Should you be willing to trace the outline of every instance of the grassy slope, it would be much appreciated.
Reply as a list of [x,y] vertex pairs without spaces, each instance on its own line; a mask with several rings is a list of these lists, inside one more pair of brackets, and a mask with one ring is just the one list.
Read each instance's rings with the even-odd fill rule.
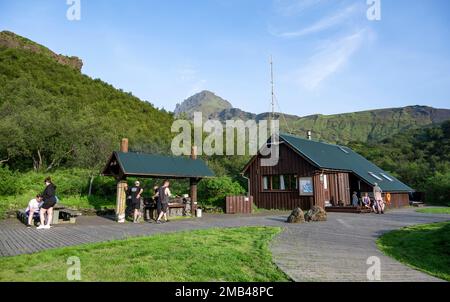
[[73,256],[79,257],[81,264],[81,275],[82,281],[288,281],[287,277],[272,263],[272,257],[268,247],[269,242],[280,230],[279,228],[261,227],[246,227],[230,229],[215,229],[159,235],[143,238],[139,238],[50,250],[35,254],[4,258],[0,258],[0,281],[66,281],[67,258]]
[[377,243],[379,248],[386,254],[405,264],[439,278],[450,281],[450,221],[443,223],[438,223],[408,227],[395,231],[389,232],[378,239]]

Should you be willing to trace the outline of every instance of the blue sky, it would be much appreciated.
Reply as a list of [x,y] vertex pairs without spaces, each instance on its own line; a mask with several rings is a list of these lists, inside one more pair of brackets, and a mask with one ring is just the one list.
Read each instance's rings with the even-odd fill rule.
[[366,16],[368,6],[365,0],[129,0],[81,0],[81,21],[68,21],[66,17],[68,6],[65,0],[0,0],[0,30],[10,30],[40,43],[59,53],[80,56],[84,62],[83,72],[94,78],[99,78],[154,104],[172,111],[178,102],[203,89],[208,89],[227,99],[236,107],[256,113],[270,110],[270,83],[269,56],[274,56],[276,92],[280,110],[293,114],[304,115],[319,113],[327,114],[420,104],[450,109],[450,0],[381,0],[381,21],[369,21]]

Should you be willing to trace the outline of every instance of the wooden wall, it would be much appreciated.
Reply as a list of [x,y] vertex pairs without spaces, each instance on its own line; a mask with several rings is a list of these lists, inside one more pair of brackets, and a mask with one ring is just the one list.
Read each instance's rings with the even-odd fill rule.
[[225,212],[228,214],[251,214],[252,212],[253,198],[251,195],[250,197],[244,196],[227,196],[226,199],[226,203]]
[[398,208],[402,207],[410,205],[409,204],[409,194],[407,193],[391,193],[391,200],[389,208]]
[[[338,206],[340,201],[346,206],[351,204],[350,190],[349,173],[332,173],[328,172],[324,174],[323,182],[321,179],[321,174],[317,173],[314,177],[315,204],[321,207],[325,207],[325,201],[330,201],[334,206]],[[327,185],[325,189],[324,182],[327,181]]]
[[311,205],[313,204],[314,198],[313,196],[300,196],[298,190],[292,191],[264,191],[262,185],[262,175],[296,174],[300,177],[312,177],[315,172],[316,168],[284,144],[280,144],[280,159],[278,165],[271,167],[260,167],[260,161],[261,159],[259,155],[250,165],[247,171],[247,176],[250,180],[250,194],[254,197],[254,201],[257,207],[267,209],[276,209],[291,210],[297,207],[301,207],[303,209],[310,209]]

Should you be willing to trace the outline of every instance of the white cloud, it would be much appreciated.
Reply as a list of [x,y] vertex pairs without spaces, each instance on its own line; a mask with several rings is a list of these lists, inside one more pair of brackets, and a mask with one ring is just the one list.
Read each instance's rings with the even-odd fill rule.
[[306,35],[316,33],[330,28],[339,25],[348,20],[354,15],[354,13],[360,11],[357,9],[361,6],[357,3],[349,6],[343,9],[332,15],[330,15],[324,18],[319,20],[311,25],[301,29],[295,31],[291,31],[279,33],[272,33],[279,37],[288,38],[305,36]]
[[368,29],[363,29],[334,41],[329,41],[325,43],[319,48],[317,53],[309,59],[305,67],[300,69],[297,73],[296,79],[300,85],[309,90],[315,90],[321,83],[344,67],[355,52],[359,50],[368,34]]
[[300,14],[307,10],[320,4],[327,1],[328,0],[274,0],[274,6],[277,13],[284,16],[290,16]]
[[179,78],[182,82],[184,82],[194,80],[198,72],[197,71],[197,70],[191,67],[184,67],[177,70],[177,71]]

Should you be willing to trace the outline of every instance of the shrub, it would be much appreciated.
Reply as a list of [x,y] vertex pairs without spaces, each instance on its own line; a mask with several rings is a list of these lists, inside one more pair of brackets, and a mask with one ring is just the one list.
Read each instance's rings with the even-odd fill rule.
[[450,171],[444,173],[437,173],[427,179],[426,184],[426,194],[427,202],[438,205],[443,205],[450,206]]
[[15,195],[20,189],[19,185],[17,182],[17,174],[9,169],[8,167],[0,165],[0,196]]
[[245,189],[237,182],[232,180],[230,177],[225,176],[209,179],[205,179],[199,183],[198,192],[199,201],[203,204],[222,207],[224,206],[226,196],[233,195],[240,195],[245,193]]

